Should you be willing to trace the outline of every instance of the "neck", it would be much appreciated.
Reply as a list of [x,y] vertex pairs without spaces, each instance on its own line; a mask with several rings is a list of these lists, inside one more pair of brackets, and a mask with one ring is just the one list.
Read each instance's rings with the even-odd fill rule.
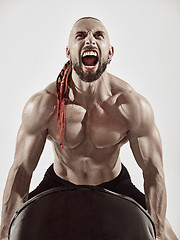
[[81,104],[79,105],[84,105],[86,106],[94,102],[102,101],[103,96],[109,91],[109,86],[108,88],[109,83],[109,79],[107,71],[106,71],[102,74],[100,78],[93,82],[85,82],[81,80],[74,70],[72,70],[72,75],[70,83],[70,98],[79,103]]

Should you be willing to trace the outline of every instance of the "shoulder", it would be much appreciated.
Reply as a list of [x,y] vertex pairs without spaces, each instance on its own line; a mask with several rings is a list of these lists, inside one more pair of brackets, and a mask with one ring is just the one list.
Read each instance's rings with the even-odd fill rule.
[[119,107],[122,113],[127,119],[129,124],[130,132],[133,136],[133,134],[137,136],[142,136],[146,134],[153,129],[155,125],[154,120],[154,114],[151,106],[148,100],[143,96],[132,89],[131,91],[125,92],[123,94],[124,104],[121,104]]
[[[141,105],[141,102],[143,107],[143,100],[145,100],[145,98],[134,90],[132,86],[123,80],[111,74],[109,74],[110,80],[110,84],[111,88],[112,96],[116,96],[116,101],[117,105],[121,108],[122,106],[124,110],[126,109],[126,113],[128,114],[132,114],[132,110],[137,107]],[[125,115],[125,111],[124,112]]]
[[148,100],[143,96],[134,90],[133,87],[126,82],[110,74],[112,85],[111,83],[112,89],[112,93],[116,94],[117,98],[116,103],[120,112],[126,119],[128,123],[130,132],[133,134],[141,135],[150,130],[154,125],[154,116],[152,108]]
[[47,128],[48,124],[48,122],[53,114],[55,110],[56,106],[56,93],[54,89],[55,87],[55,83],[52,83],[44,89],[36,93],[32,96],[30,98],[25,105],[22,116],[22,124],[25,129],[26,127],[26,130],[31,132],[40,130],[44,128]]
[[110,81],[111,90],[113,95],[125,92],[130,91],[132,90],[132,86],[123,80],[109,73],[108,73]]

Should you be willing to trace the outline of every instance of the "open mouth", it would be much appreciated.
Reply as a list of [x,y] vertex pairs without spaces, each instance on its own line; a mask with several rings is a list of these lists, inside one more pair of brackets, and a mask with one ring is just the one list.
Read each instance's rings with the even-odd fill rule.
[[85,67],[86,68],[90,69],[94,69],[96,66],[98,62],[98,55],[97,51],[93,50],[87,50],[83,52],[82,57],[82,62]]

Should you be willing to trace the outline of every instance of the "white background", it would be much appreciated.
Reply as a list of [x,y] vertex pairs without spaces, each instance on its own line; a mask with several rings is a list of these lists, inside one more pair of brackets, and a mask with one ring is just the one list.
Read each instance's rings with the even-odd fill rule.
[[[180,0],[174,0],[94,0],[88,1],[78,0],[74,1],[48,0],[0,0],[0,87],[0,107],[1,117],[0,132],[1,136],[0,141],[1,154],[0,161],[0,203],[2,200],[2,196],[8,172],[13,160],[16,136],[21,120],[21,114],[24,106],[29,97],[55,80],[63,65],[66,61],[65,49],[71,27],[78,18],[85,16],[93,16],[99,18],[107,28],[112,44],[115,48],[115,54],[108,71],[131,84],[136,90],[147,98],[151,104],[154,111],[156,122],[162,138],[164,158],[164,166],[168,199],[167,216],[179,238],[180,236],[180,206],[179,202],[180,194],[180,145],[180,109],[179,105],[180,101],[180,78]],[[121,159],[128,169],[135,184],[142,190],[143,184],[141,172],[136,164],[127,143],[122,150]],[[46,169],[53,161],[53,156],[51,145],[48,141],[38,166],[34,173],[31,188],[34,189],[41,180]]]

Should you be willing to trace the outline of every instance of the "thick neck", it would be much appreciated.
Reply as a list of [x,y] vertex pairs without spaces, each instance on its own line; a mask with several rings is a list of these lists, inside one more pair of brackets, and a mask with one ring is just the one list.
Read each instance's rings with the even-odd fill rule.
[[72,75],[70,81],[70,96],[71,100],[75,101],[81,105],[85,106],[86,107],[94,102],[100,102],[104,100],[105,96],[109,94],[110,92],[109,81],[109,77],[107,71],[106,71],[102,74],[100,78],[95,81],[90,83],[88,82],[83,82],[79,77],[73,69],[72,71]]

